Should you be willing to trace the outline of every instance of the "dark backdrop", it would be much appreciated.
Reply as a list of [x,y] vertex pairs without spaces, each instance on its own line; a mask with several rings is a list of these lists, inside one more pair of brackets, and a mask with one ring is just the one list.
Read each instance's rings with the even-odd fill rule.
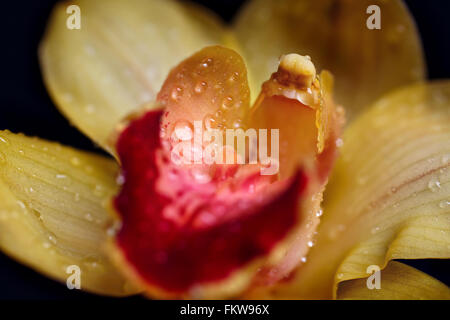
[[[0,26],[1,40],[0,59],[1,63],[0,76],[0,129],[7,129],[61,142],[76,147],[100,152],[91,142],[68,123],[56,109],[48,96],[41,79],[36,53],[38,44],[44,30],[48,16],[55,0],[14,1],[2,2],[0,9]],[[405,0],[415,18],[421,34],[427,61],[429,78],[450,78],[450,19],[450,0]],[[0,299],[67,299],[71,298],[82,299],[92,298],[99,299],[103,298],[76,290],[68,290],[65,286],[48,279],[0,254]],[[436,277],[450,285],[450,260],[416,260],[408,263]],[[229,22],[244,1],[240,0],[198,0],[198,2],[210,8]],[[130,299],[140,299],[138,296]]]

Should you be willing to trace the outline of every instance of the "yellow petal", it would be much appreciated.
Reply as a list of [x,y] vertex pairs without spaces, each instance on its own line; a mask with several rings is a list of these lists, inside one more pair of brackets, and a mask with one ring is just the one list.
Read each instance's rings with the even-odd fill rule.
[[346,281],[341,284],[338,291],[338,299],[381,300],[409,300],[430,299],[434,300],[441,299],[450,299],[450,289],[442,283],[424,273],[402,263],[391,261],[385,269],[380,272],[380,289],[368,289],[367,283],[367,279],[362,279]]
[[371,265],[386,266],[389,259],[450,258],[450,81],[445,81],[422,85],[416,85],[399,90],[381,99],[344,132],[341,154],[325,194],[324,212],[319,230],[316,244],[310,252],[307,263],[299,270],[291,284],[276,289],[274,293],[279,297],[330,298],[334,296],[337,285],[342,281],[367,277],[367,267]]
[[104,206],[116,191],[115,177],[117,166],[114,161],[103,157],[75,150],[58,144],[14,134],[7,131],[0,131],[0,249],[10,256],[46,275],[63,282],[75,271],[66,272],[68,266],[77,265],[81,272],[81,288],[96,293],[118,296],[128,295],[136,292],[106,258],[102,247],[107,238],[107,229],[112,222]]
[[108,137],[117,123],[124,117],[145,103],[154,99],[170,69],[183,59],[204,46],[225,41],[226,36],[221,25],[215,17],[192,7],[179,4],[173,1],[161,0],[146,1],[142,0],[121,1],[117,0],[78,0],[70,3],[80,8],[81,24],[79,29],[67,29],[66,22],[71,14],[66,13],[68,3],[59,3],[54,9],[44,38],[40,47],[40,60],[44,79],[48,89],[57,106],[79,129],[100,145],[108,149]]
[[[278,59],[282,54],[296,53],[313,57],[318,70],[329,69],[336,78],[335,94],[337,103],[344,105],[349,119],[366,105],[372,102],[382,94],[399,86],[423,79],[424,75],[424,66],[421,44],[413,21],[403,2],[396,0],[387,1],[375,0],[354,1],[332,0],[315,1],[305,0],[253,0],[248,3],[236,20],[234,26],[235,34],[242,47],[244,56],[247,60],[252,78],[251,89],[252,93],[259,92],[256,88],[276,70]],[[381,11],[381,30],[369,30],[366,26],[366,21],[370,15],[365,13],[368,5],[378,5]]]

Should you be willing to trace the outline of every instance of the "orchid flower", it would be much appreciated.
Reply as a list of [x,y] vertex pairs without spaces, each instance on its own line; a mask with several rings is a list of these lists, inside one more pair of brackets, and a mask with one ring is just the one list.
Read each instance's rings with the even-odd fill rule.
[[[438,280],[395,259],[449,259],[450,253],[450,81],[424,82],[425,70],[420,42],[413,20],[402,1],[368,1],[250,0],[231,25],[225,25],[211,13],[195,5],[165,0],[81,0],[73,2],[81,9],[81,29],[67,29],[66,3],[56,4],[38,52],[44,81],[57,107],[80,130],[112,156],[108,157],[0,130],[0,250],[50,278],[65,282],[69,265],[81,267],[81,288],[96,294],[115,296],[143,294],[153,298],[365,299],[450,299],[450,289]],[[171,157],[179,144],[193,141],[197,121],[202,130],[218,132],[217,139],[225,136],[228,129],[279,130],[279,158],[247,163],[238,149],[215,149],[215,155],[234,158],[233,164],[199,163],[175,163]],[[366,7],[377,3],[383,15],[381,31],[366,28]],[[381,290],[370,290],[366,282],[372,265],[381,268]],[[203,153],[209,146],[202,140],[186,152]],[[274,175],[260,174],[274,163],[280,170]]]

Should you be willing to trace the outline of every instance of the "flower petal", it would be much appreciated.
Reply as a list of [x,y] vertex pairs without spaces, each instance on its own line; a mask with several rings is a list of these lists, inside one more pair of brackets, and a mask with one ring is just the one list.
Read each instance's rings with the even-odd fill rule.
[[30,138],[5,131],[0,131],[0,247],[5,253],[38,271],[57,280],[65,282],[70,274],[66,273],[67,266],[78,265],[81,271],[81,287],[89,291],[106,295],[123,296],[138,292],[120,274],[105,255],[102,248],[107,239],[106,230],[112,222],[104,206],[117,189],[114,177],[117,171],[117,166],[114,161],[98,156],[34,138]]
[[[383,94],[399,86],[408,84],[424,78],[424,63],[420,41],[413,21],[404,4],[400,1],[365,0],[356,2],[337,0],[318,1],[300,0],[253,0],[248,3],[236,20],[234,26],[235,35],[242,47],[242,52],[249,66],[252,93],[275,71],[280,55],[290,52],[313,56],[318,68],[330,70],[336,78],[336,101],[345,106],[347,113],[351,119],[357,112]],[[369,5],[379,5],[381,12],[381,30],[369,30],[366,26],[366,20],[370,15],[365,13]]]
[[311,250],[306,264],[299,270],[292,284],[275,290],[273,294],[283,297],[332,298],[340,281],[366,277],[366,268],[370,265],[385,267],[390,259],[450,258],[450,145],[450,82],[444,81],[423,85],[417,85],[400,90],[381,99],[367,112],[352,124],[344,134],[344,146],[325,196],[324,214],[320,227],[316,246]]
[[361,279],[345,281],[340,285],[337,295],[338,299],[379,300],[414,300],[425,299],[436,300],[443,299],[447,300],[450,299],[450,289],[444,284],[422,272],[404,264],[399,262],[391,261],[387,266],[380,274],[380,289],[368,289],[366,279]]
[[108,138],[116,124],[131,112],[135,111],[144,103],[155,100],[156,95],[171,68],[184,58],[205,45],[224,42],[227,36],[218,19],[205,11],[168,0],[150,1],[139,0],[123,1],[118,0],[98,1],[79,0],[70,3],[79,6],[81,15],[81,26],[79,30],[66,28],[66,21],[70,15],[66,11],[67,6],[64,2],[57,4],[52,14],[45,37],[40,45],[40,59],[44,80],[55,103],[74,125],[103,147],[109,149]]

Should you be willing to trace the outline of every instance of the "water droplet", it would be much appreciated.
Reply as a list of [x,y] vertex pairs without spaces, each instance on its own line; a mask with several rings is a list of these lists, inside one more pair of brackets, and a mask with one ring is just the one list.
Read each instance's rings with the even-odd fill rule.
[[343,141],[341,138],[338,138],[335,143],[336,143],[336,147],[340,148],[341,147],[342,147],[344,142]]
[[21,209],[25,210],[26,209],[26,205],[22,202],[23,201],[17,200],[17,204],[21,207]]
[[441,163],[444,165],[448,164],[450,161],[450,154],[447,154],[443,155],[441,159]]
[[67,179],[67,176],[64,174],[56,174],[56,178],[59,179]]
[[62,98],[65,102],[69,103],[73,101],[73,97],[72,94],[68,93],[64,93],[63,95],[62,93]]
[[171,98],[176,101],[177,100],[181,97],[183,90],[181,87],[176,87],[172,90],[171,94]]
[[360,185],[365,185],[367,182],[367,177],[361,176],[357,178],[357,183]]
[[229,82],[231,83],[238,80],[239,78],[239,72],[234,72],[228,79]]
[[433,177],[429,182],[428,184],[428,188],[433,192],[438,192],[441,187],[440,181],[439,181],[437,177]]
[[337,278],[339,279],[343,279],[344,278],[344,274],[343,273],[339,273],[338,275],[337,273]]
[[194,179],[199,183],[207,183],[211,181],[211,177],[209,173],[209,168],[197,167],[195,167],[191,169],[191,174]]
[[376,226],[378,227],[375,227],[371,229],[371,233],[374,234],[378,233],[380,229],[380,227]]
[[323,212],[323,211],[324,210],[320,209],[316,212],[316,216],[318,217],[322,216]]
[[334,226],[330,231],[328,235],[329,239],[333,240],[337,238],[346,228],[346,226],[342,224],[337,224],[339,225]]
[[111,237],[115,236],[122,226],[122,223],[120,221],[116,220],[108,227],[106,231],[107,235]]
[[313,247],[314,244],[313,241],[308,241],[307,243],[308,247]]
[[21,149],[19,151],[18,149],[18,153],[21,155],[24,155],[24,151]]
[[206,68],[212,63],[212,59],[210,58],[205,59],[201,64],[201,67]]
[[48,235],[48,239],[50,242],[51,243],[55,244],[57,243],[57,239],[55,235],[53,233],[49,233]]
[[206,129],[207,130],[214,129],[216,126],[216,119],[211,115],[209,114],[205,116],[203,120],[203,123]]
[[229,96],[227,97],[225,97],[222,102],[222,108],[226,110],[230,109],[233,105],[233,98]]
[[5,144],[8,145],[9,145],[9,141],[6,137],[0,136],[0,142]]
[[446,208],[448,208],[450,205],[450,201],[446,200],[444,200],[439,203],[439,207],[443,209]]
[[79,166],[81,163],[80,159],[77,157],[72,157],[70,161],[73,166]]
[[87,104],[86,106],[85,104],[84,111],[88,114],[93,114],[95,111],[95,106],[92,104]]
[[116,181],[117,185],[121,186],[122,185],[125,183],[125,177],[121,174],[119,174],[116,179]]
[[99,267],[100,259],[98,257],[94,256],[88,256],[83,259],[83,264],[88,267],[92,268],[96,268]]
[[98,184],[96,184],[94,188],[94,195],[96,195],[98,197],[102,197],[104,194],[105,193],[104,188],[102,185]]
[[307,259],[306,257],[302,257],[301,260],[302,263],[304,263],[308,260]]
[[84,48],[84,50],[88,56],[95,56],[96,54],[96,49],[90,45],[85,45]]
[[242,120],[240,119],[236,119],[233,123],[233,128],[237,129],[242,127]]
[[188,141],[192,139],[193,137],[193,131],[191,123],[187,121],[183,120],[180,120],[175,123],[174,132],[177,138],[183,141]]
[[202,93],[206,88],[207,87],[207,83],[205,81],[202,81],[198,82],[195,86],[194,91],[198,94]]

